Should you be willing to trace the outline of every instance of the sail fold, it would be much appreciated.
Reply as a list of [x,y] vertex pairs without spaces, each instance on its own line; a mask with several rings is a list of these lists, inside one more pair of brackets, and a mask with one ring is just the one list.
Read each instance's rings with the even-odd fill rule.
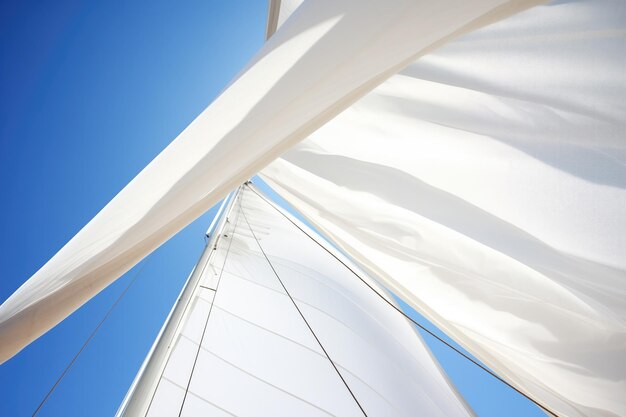
[[233,83],[99,213],[49,261],[0,306],[0,363],[5,361],[79,307],[165,241],[215,204],[229,192],[299,141],[421,54],[453,37],[470,26],[496,20],[536,3],[532,0],[442,0],[435,2],[424,0],[317,0],[303,2],[261,49]]
[[626,7],[618,0],[553,1],[464,36],[415,61],[262,171],[262,177],[313,224],[369,272],[501,376],[561,416],[626,416],[626,143],[623,136],[626,129],[626,76]]

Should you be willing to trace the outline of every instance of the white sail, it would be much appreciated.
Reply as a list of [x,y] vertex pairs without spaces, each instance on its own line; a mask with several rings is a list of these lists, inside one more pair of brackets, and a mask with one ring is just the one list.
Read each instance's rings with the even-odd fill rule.
[[[626,258],[626,172],[624,79],[626,20],[623,2],[606,0],[555,1],[472,33],[437,51],[431,52],[453,38],[518,11],[536,2],[511,0],[439,1],[310,0],[285,2],[291,9],[274,9],[277,32],[225,92],[52,259],[0,307],[0,363],[53,326],[238,185],[294,145],[293,149],[262,172],[265,179],[360,265],[514,385],[561,416],[626,416]],[[282,354],[282,366],[268,342],[252,353],[271,358],[266,364],[242,349],[243,341],[231,344],[217,336],[255,330],[259,336],[271,321],[275,337],[295,339],[320,364],[320,350],[288,321],[290,316],[257,309],[262,296],[255,293],[239,306],[245,288],[229,289],[239,278],[224,268],[224,310],[213,297],[218,281],[196,269],[181,300],[194,299],[191,310],[175,307],[170,323],[185,323],[181,329],[166,327],[139,379],[123,410],[133,416],[166,411],[166,405],[190,413],[198,407],[246,414],[249,410],[222,391],[225,383],[256,394],[261,383],[269,394],[257,398],[270,413],[279,401],[294,412],[358,413],[360,407],[440,413],[469,413],[412,333],[415,355],[392,350],[390,337],[379,340],[395,353],[387,357],[425,366],[412,374],[435,381],[433,386],[421,385],[423,396],[413,399],[391,382],[375,385],[389,376],[374,363],[361,367],[367,351],[344,351],[342,345],[330,352],[346,392],[338,399],[338,380],[329,381],[334,369],[310,368],[294,354]],[[304,264],[311,261],[262,233],[252,211],[250,232],[259,232],[261,246],[267,241],[270,261],[280,250]],[[430,51],[301,143],[296,144],[410,62]],[[300,287],[303,270],[287,271],[276,258],[288,286]],[[247,323],[229,319],[227,308],[237,306]],[[200,337],[196,317],[209,316],[208,307],[220,320],[205,320]],[[383,330],[360,323],[361,339]],[[311,311],[323,335],[334,328]],[[315,291],[293,297],[310,305]],[[193,372],[209,363],[220,372]],[[311,378],[297,379],[286,368],[296,369]],[[201,264],[223,252],[205,252]],[[242,378],[232,367],[253,370]],[[323,303],[338,318],[345,313]],[[378,306],[359,300],[378,315]],[[317,389],[305,391],[304,382],[312,382]],[[341,320],[365,320],[363,314]],[[329,340],[343,340],[337,331]]]
[[234,82],[191,124],[60,251],[0,306],[0,363],[5,361],[79,307],[165,241],[215,204],[229,192],[284,152],[418,56],[476,25],[494,21],[539,2],[535,0],[439,0],[310,0],[304,2],[277,33],[273,35]]
[[[313,240],[297,228],[308,228],[246,187],[235,200],[214,252],[207,260],[196,267],[202,272],[182,321],[169,324],[178,329],[171,341],[161,341],[172,346],[169,358],[163,359],[164,369],[151,380],[139,381],[138,385],[150,386],[152,390],[131,392],[119,415],[125,416],[182,417],[231,415],[244,416],[402,416],[462,417],[474,415],[455,392],[408,321],[383,301],[356,276],[336,259],[333,248]],[[376,286],[366,275],[362,277]]]
[[626,162],[626,106],[626,8],[621,0],[554,1],[465,36],[411,64],[263,171],[263,177],[281,195],[372,274],[503,377],[561,416],[626,416]]

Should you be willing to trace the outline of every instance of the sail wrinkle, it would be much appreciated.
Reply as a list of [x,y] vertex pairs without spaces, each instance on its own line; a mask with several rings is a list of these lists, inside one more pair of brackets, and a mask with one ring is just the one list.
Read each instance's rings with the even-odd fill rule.
[[625,66],[626,12],[621,1],[611,0],[552,1],[472,32],[414,61],[262,171],[261,178],[323,234],[373,276],[513,386],[561,416],[577,417],[626,415],[626,267],[626,150],[622,136],[626,128],[626,85],[622,70]]
[[478,20],[485,24],[536,4],[538,0],[442,0],[435,2],[424,0],[307,0],[298,5],[282,26],[270,38],[226,90],[208,107],[45,265],[0,306],[0,363],[6,360],[61,321],[184,227],[200,216],[237,186],[250,178],[296,143],[303,139],[418,56],[456,36],[459,30]]

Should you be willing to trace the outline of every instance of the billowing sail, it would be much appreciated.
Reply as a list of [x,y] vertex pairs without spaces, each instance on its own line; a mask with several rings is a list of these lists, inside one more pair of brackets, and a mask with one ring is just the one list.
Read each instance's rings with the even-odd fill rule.
[[[625,80],[626,9],[620,0],[555,1],[479,30],[536,2],[511,0],[396,0],[288,0],[289,9],[274,9],[273,23],[281,26],[232,85],[72,240],[0,307],[0,362],[8,358],[66,316],[236,186],[295,145],[286,155],[261,172],[269,183],[354,260],[512,384],[561,416],[626,416],[626,215]],[[389,337],[378,340],[381,355],[408,363],[431,363],[422,369],[436,384],[422,387],[424,401],[411,402],[402,388],[387,380],[398,396],[375,383],[390,375],[376,365],[360,368],[368,350],[322,349],[327,340],[342,340],[328,316],[354,324],[361,340],[387,328],[406,334],[387,321],[380,329],[360,315],[345,317],[307,284],[327,281],[309,271],[285,266],[278,248],[303,264],[311,260],[272,240],[256,221],[254,206],[248,219],[244,210],[232,209],[247,219],[246,245],[236,245],[237,219],[218,245],[232,241],[232,250],[252,250],[251,237],[270,267],[281,287],[270,287],[268,270],[258,278],[222,266],[216,278],[196,269],[181,300],[194,299],[191,310],[175,307],[170,322],[185,323],[181,329],[167,327],[153,353],[123,409],[159,413],[168,405],[180,403],[179,411],[202,409],[228,413],[249,411],[222,391],[224,383],[252,392],[262,385],[268,394],[257,398],[269,410],[279,396],[297,412],[358,413],[359,409],[422,411],[418,414],[469,412],[433,365],[419,339],[411,332],[416,356],[392,347],[405,343]],[[257,301],[294,287],[293,304],[301,318],[309,313],[319,335],[296,329],[280,311],[254,310]],[[294,352],[275,358],[279,340],[295,340],[312,360],[331,366],[312,370]],[[242,343],[215,336],[240,332],[268,336],[255,352],[244,351]],[[360,299],[344,307],[364,306],[382,315],[377,306]],[[248,284],[256,285],[243,304],[232,288],[243,294]],[[223,310],[218,301],[220,275],[225,285]],[[321,129],[315,130],[361,98],[358,102]],[[310,377],[295,379],[289,366]],[[463,38],[438,50],[445,42],[463,34]],[[412,62],[410,66],[381,85],[384,80]],[[267,363],[250,354],[269,355]],[[359,297],[334,287],[344,297]],[[432,409],[421,409],[434,397]]]
[[202,214],[232,190],[284,152],[418,56],[476,25],[495,21],[540,1],[534,0],[393,0],[310,0],[304,2],[268,41],[233,83],[192,123],[91,221],[47,263],[0,306],[0,363],[5,361],[79,307],[178,231]]
[[623,136],[626,131],[626,9],[622,0],[557,1],[540,6],[463,37],[414,62],[264,170],[263,177],[281,195],[372,274],[503,377],[561,416],[626,416],[626,143]]
[[[234,199],[212,253],[197,265],[200,275],[184,316],[167,324],[177,329],[173,338],[158,343],[171,346],[169,353],[161,358],[161,370],[148,377],[141,376],[119,413],[124,416],[181,417],[234,415],[241,416],[399,416],[466,417],[474,414],[456,393],[409,322],[387,304],[335,257],[340,255],[320,239],[314,240],[298,229],[307,227],[245,186]],[[383,294],[384,290],[364,275],[360,275]]]

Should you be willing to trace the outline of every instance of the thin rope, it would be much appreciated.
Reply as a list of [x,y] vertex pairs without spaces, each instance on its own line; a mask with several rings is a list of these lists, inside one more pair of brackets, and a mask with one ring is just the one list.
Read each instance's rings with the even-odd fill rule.
[[324,347],[309,323],[293,298],[287,289],[262,247],[253,230],[241,205],[241,200],[240,203],[240,210],[258,246],[285,292],[291,301],[308,328],[322,350],[345,386],[361,411],[365,417],[367,417],[367,414],[351,389]]
[[484,371],[521,395],[526,398],[545,411],[556,417],[560,417],[555,412],[546,407],[503,379],[485,366],[481,364],[418,322],[412,318],[381,294],[349,266],[314,238],[280,210],[277,208],[262,195],[247,184],[248,188],[288,220],[296,227],[318,245],[338,261],[354,275],[359,278],[362,282],[391,307],[421,329]]
[[[181,416],[192,379],[195,369],[199,355],[208,325],[209,320],[217,295],[217,293],[221,279],[228,257],[232,243],[234,239],[235,233],[238,226],[239,213],[238,211],[232,231],[222,267],[217,281],[213,299],[210,306],[204,326],[197,352],[194,361],[185,392],[178,415],[178,417]],[[236,198],[239,196],[235,196],[232,198]]]
[[113,311],[123,298],[144,269],[147,262],[147,260],[142,263],[142,264],[128,284],[118,297],[98,324],[83,344],[79,350],[65,368],[33,413],[32,416],[33,417],[38,413],[65,376],[88,345],[111,314]]

